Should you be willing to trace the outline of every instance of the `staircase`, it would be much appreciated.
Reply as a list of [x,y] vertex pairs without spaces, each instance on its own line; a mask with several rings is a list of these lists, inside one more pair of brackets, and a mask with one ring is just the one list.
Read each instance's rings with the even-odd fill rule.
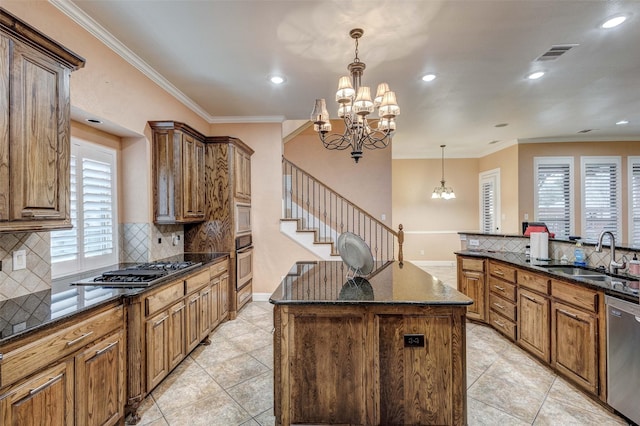
[[[283,158],[283,217],[281,221],[281,231],[304,246],[324,260],[339,260],[337,245],[338,236],[344,232],[351,232],[360,236],[369,246],[376,262],[385,262],[395,260],[394,256],[396,239],[400,234],[387,226],[291,162]],[[398,238],[400,249],[398,258],[401,262],[402,238]]]

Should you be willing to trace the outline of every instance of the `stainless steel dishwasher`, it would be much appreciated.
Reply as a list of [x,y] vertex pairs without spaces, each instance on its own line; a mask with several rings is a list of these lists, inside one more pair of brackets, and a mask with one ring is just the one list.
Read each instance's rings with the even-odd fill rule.
[[607,374],[608,404],[635,423],[640,423],[640,405],[638,401],[638,391],[640,387],[640,305],[606,295],[605,301],[607,308],[607,357],[608,363]]

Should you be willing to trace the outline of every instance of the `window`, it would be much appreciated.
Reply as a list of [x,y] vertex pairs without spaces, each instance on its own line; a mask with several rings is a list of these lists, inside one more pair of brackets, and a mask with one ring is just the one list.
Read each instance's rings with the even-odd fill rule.
[[118,263],[117,243],[116,190],[116,152],[112,149],[72,139],[71,148],[71,201],[70,210],[72,229],[51,232],[51,252],[52,274],[55,277]]
[[582,191],[582,238],[588,241],[595,242],[602,231],[611,231],[619,242],[621,235],[621,216],[620,157],[581,157]]
[[480,226],[481,232],[488,233],[492,233],[499,232],[500,228],[500,176],[500,168],[480,173],[479,177],[480,185]]
[[629,195],[629,242],[631,247],[640,247],[640,157],[628,157],[628,173],[629,177],[628,181]]
[[535,186],[534,195],[534,221],[539,222],[544,222],[550,231],[555,234],[557,238],[568,238],[573,232],[574,227],[573,180],[573,157],[534,157],[534,182]]

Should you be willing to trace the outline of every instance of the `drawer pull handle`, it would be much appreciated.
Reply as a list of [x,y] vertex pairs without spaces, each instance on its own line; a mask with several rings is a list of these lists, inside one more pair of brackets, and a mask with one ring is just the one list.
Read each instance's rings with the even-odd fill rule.
[[495,274],[500,276],[504,276],[504,273],[503,272],[499,270],[495,270],[494,272]]
[[37,393],[46,388],[55,382],[61,379],[64,375],[64,373],[62,373],[48,380],[48,381],[41,385],[35,388],[30,390],[28,394],[33,395]]
[[558,309],[559,312],[568,316],[575,319],[579,319],[578,315],[574,314],[562,309]]
[[505,308],[504,306],[496,302],[494,302],[494,306],[498,307],[500,309],[504,310]]
[[494,285],[495,288],[500,291],[504,292],[505,290],[505,288],[497,285]]
[[536,299],[525,294],[522,294],[523,297],[535,303],[537,303],[537,300]]
[[66,343],[67,348],[68,347],[73,345],[79,342],[89,336],[93,334],[93,331],[91,331],[73,340]]
[[156,327],[163,323],[164,321],[168,319],[168,315],[166,315],[164,316],[154,323],[154,327]]
[[498,325],[500,327],[504,329],[506,328],[505,324],[497,320],[495,320],[494,323]]
[[104,348],[100,350],[96,351],[95,355],[97,356],[107,351],[119,343],[116,341],[109,344],[109,345]]

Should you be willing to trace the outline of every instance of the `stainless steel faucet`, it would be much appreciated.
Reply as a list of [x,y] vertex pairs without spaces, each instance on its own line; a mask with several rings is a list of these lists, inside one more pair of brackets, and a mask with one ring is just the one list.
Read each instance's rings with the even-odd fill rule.
[[615,261],[615,237],[611,231],[602,231],[599,236],[597,244],[595,250],[597,252],[602,252],[602,244],[604,236],[608,234],[610,238],[610,261],[608,269],[610,273],[614,274],[618,273],[618,270],[626,268],[626,261],[623,260],[622,263]]

